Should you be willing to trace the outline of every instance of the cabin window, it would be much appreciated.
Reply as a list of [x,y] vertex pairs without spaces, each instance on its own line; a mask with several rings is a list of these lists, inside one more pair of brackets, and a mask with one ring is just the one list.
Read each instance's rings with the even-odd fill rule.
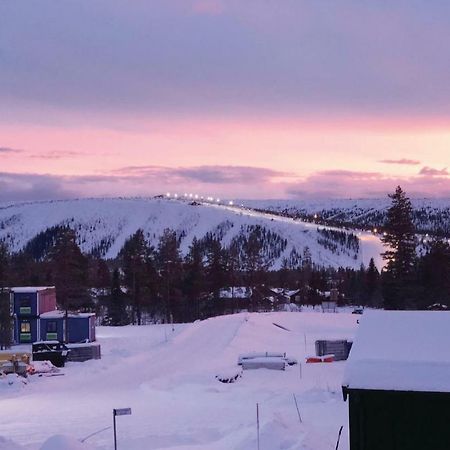
[[21,333],[30,333],[31,331],[31,327],[30,322],[21,322]]
[[48,321],[47,324],[47,333],[56,333],[57,331],[57,322],[53,320],[54,321]]
[[30,297],[24,297],[20,299],[19,304],[19,310],[20,314],[31,314],[31,301]]
[[20,306],[23,307],[29,307],[30,305],[30,299],[29,297],[25,297],[21,299],[20,300]]

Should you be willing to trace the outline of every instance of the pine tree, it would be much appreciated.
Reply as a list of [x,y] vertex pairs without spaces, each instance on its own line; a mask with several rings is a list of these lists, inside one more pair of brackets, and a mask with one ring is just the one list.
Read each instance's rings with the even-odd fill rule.
[[77,244],[75,232],[68,228],[58,236],[55,244],[49,253],[49,258],[52,280],[55,284],[58,304],[65,310],[83,310],[92,307],[91,300],[87,289],[88,267],[87,259],[82,253]]
[[414,303],[413,293],[414,295],[414,273],[416,258],[416,247],[415,228],[412,219],[412,215],[413,209],[410,201],[399,185],[394,194],[389,195],[392,202],[387,214],[387,221],[384,228],[384,234],[381,241],[388,249],[383,253],[383,257],[386,262],[383,277],[383,288],[384,304],[387,309],[403,309],[412,307]]
[[188,320],[191,320],[200,318],[200,299],[205,282],[205,270],[203,262],[203,253],[200,242],[194,237],[185,261],[185,274],[183,286],[189,302],[189,311],[190,311]]
[[0,350],[9,348],[12,342],[12,321],[10,309],[9,294],[8,290],[6,289],[8,281],[8,254],[6,246],[0,241]]
[[435,303],[450,305],[450,245],[443,240],[436,239],[431,244],[429,251],[419,260],[418,267],[418,281],[420,288],[418,307],[425,308]]
[[151,254],[151,250],[145,239],[143,231],[140,229],[125,242],[124,246],[119,255],[124,275],[124,283],[128,290],[132,306],[132,323],[141,325],[142,321],[142,310],[146,303],[146,299],[149,299],[148,284],[148,269],[150,264]]
[[69,334],[67,318],[69,311],[85,311],[93,308],[92,301],[87,289],[88,269],[87,258],[83,255],[77,244],[75,232],[68,227],[58,235],[54,246],[51,249],[48,256],[51,269],[51,279],[56,288],[57,301],[60,306],[65,312],[65,334],[64,339],[67,343]]
[[107,309],[108,320],[107,321],[108,325],[114,326],[118,326],[125,325],[129,323],[126,307],[125,299],[121,289],[120,276],[119,269],[115,268],[113,272],[112,282],[110,295],[108,300]]
[[174,318],[178,321],[180,312],[182,305],[182,293],[180,287],[182,283],[183,269],[181,256],[179,248],[179,242],[175,231],[166,228],[160,238],[157,251],[157,266],[161,275],[161,287],[163,300],[163,313],[167,323]]
[[373,258],[371,258],[369,264],[366,274],[365,279],[366,295],[367,299],[365,303],[366,304],[373,307],[380,306],[381,302],[380,281],[380,274],[376,266]]
[[210,291],[212,292],[215,299],[218,299],[220,289],[224,287],[225,283],[225,266],[223,250],[220,241],[215,238],[208,243],[206,258],[207,259],[206,266],[207,279]]
[[251,229],[249,234],[243,243],[242,249],[243,257],[243,268],[246,273],[249,285],[252,286],[257,285],[261,278],[261,272],[267,269],[267,265],[264,260],[264,256],[263,252],[264,246],[264,241],[265,237],[260,227],[256,227]]

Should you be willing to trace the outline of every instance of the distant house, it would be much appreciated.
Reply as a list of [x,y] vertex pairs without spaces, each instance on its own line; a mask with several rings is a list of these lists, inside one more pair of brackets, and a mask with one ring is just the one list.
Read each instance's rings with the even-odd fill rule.
[[65,328],[67,325],[67,342],[69,343],[92,342],[96,340],[95,331],[95,313],[68,313],[66,318],[64,311],[56,310],[45,313],[40,316],[40,333],[42,340],[54,340],[63,341],[65,338]]
[[56,293],[54,287],[42,286],[44,287],[14,287],[10,289],[10,294],[11,308],[14,320],[13,335],[13,339],[14,343],[32,343],[41,340],[39,321],[40,315],[49,311],[56,310]]
[[285,303],[288,301],[284,296],[282,292],[279,292],[275,289],[264,286],[253,287],[253,292],[251,297],[250,306],[250,311],[255,312],[267,312],[272,311],[276,308],[278,304]]
[[296,289],[294,290],[284,290],[284,296],[285,294],[288,298],[289,296],[289,302],[291,303],[295,303],[300,304],[302,300],[301,291],[300,289]]
[[251,288],[243,286],[233,286],[231,287],[225,287],[219,290],[217,298],[215,298],[213,294],[209,294],[209,299],[208,303],[210,304],[209,313],[212,314],[230,314],[242,311],[248,311],[250,307],[253,291]]
[[350,450],[448,450],[450,446],[449,408],[450,402],[450,316],[449,312],[429,311],[367,311],[362,317],[360,326],[352,347],[344,376],[343,387],[344,398],[349,400]]
[[10,288],[10,301],[14,324],[13,329],[13,342],[17,344],[31,343],[43,340],[65,340],[70,343],[87,342],[95,341],[95,314],[87,313],[70,313],[66,316],[64,311],[57,310],[55,287],[43,286],[45,287],[16,287]]
[[[291,300],[298,294],[299,290],[292,291],[281,288],[272,288],[264,285],[250,287],[238,286],[223,288],[219,290],[218,297],[215,301],[215,313],[228,314],[242,311],[259,312],[282,311],[299,310],[293,303],[291,308]],[[215,298],[210,293],[209,297],[212,301]]]

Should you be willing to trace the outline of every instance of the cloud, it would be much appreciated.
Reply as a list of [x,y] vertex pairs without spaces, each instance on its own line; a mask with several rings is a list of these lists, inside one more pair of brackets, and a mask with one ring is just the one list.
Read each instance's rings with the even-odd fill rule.
[[0,202],[27,201],[72,198],[76,196],[76,192],[68,190],[65,185],[63,177],[51,175],[30,174],[10,173],[0,172]]
[[439,169],[437,169],[425,166],[420,170],[419,175],[434,177],[445,177],[449,175],[447,168]]
[[0,73],[0,103],[3,113],[19,117],[32,109],[37,119],[48,106],[70,112],[77,111],[88,123],[92,114],[153,115],[233,115],[245,113],[261,116],[265,114],[335,114],[364,113],[368,115],[425,116],[436,115],[447,118],[450,111],[450,91],[448,87],[449,60],[448,56],[450,2],[399,2],[392,6],[390,2],[358,2],[347,0],[331,2],[288,0],[281,6],[273,1],[216,0],[129,2],[114,0],[81,0],[61,3],[57,0],[42,0],[28,4],[25,16],[21,2],[0,2],[0,16],[4,19],[0,32],[0,52],[2,56],[2,69]]
[[[281,186],[276,180],[295,177],[293,174],[263,168],[240,166],[206,166],[173,168],[158,166],[131,166],[100,174],[62,175],[27,173],[14,173],[0,172],[0,202],[46,200],[85,197],[91,197],[93,192],[98,196],[116,196],[151,195],[160,194],[168,190],[172,191],[193,190],[202,195],[208,195],[212,194],[228,197],[237,196],[238,193],[246,192],[250,197],[257,196],[263,192],[272,192]],[[277,192],[283,192],[279,188]]]
[[0,147],[0,153],[19,153],[23,151],[24,150],[8,147]]
[[421,162],[418,160],[416,160],[403,158],[401,159],[387,159],[379,160],[378,162],[386,164],[390,164],[409,165],[419,165]]
[[410,197],[450,197],[450,178],[440,170],[441,176],[429,176],[393,177],[377,172],[342,170],[331,170],[319,171],[301,179],[295,174],[262,168],[239,166],[208,166],[172,168],[157,166],[130,166],[108,173],[71,176],[63,175],[10,173],[0,172],[0,202],[61,199],[85,197],[95,197],[128,196],[146,196],[170,192],[194,192],[200,195],[212,195],[224,198],[284,198],[288,197],[305,199],[324,198],[376,198],[385,197],[394,190],[397,185],[401,185]]
[[38,153],[30,155],[32,158],[39,159],[57,159],[70,158],[77,157],[85,155],[85,154],[81,152],[71,151],[48,151],[50,152]]
[[185,167],[178,167],[174,168],[158,166],[129,166],[113,171],[114,174],[124,178],[128,177],[133,178],[158,178],[167,182],[180,183],[188,181],[193,181],[206,184],[245,184],[264,183],[276,178],[284,178],[295,177],[293,173],[282,172],[267,168],[252,167],[246,166],[207,166]]
[[450,179],[441,177],[422,177],[424,176],[396,177],[376,172],[364,172],[341,170],[333,170],[331,171],[320,171],[312,174],[300,182],[294,183],[287,186],[286,193],[296,198],[355,198],[364,197],[377,198],[384,197],[389,193],[393,191],[397,185],[401,185],[410,197],[450,197]]
[[197,0],[193,2],[192,8],[195,13],[201,14],[205,14],[214,15],[221,14],[224,10],[224,6],[222,2],[218,0]]

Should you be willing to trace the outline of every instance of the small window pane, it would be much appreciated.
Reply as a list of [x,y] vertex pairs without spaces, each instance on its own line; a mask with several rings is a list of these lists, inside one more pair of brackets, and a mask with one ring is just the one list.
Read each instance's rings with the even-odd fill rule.
[[21,325],[21,333],[30,333],[31,329],[30,323],[28,322],[22,322]]
[[57,331],[57,322],[55,321],[48,321],[47,324],[47,332],[50,333],[56,333]]

